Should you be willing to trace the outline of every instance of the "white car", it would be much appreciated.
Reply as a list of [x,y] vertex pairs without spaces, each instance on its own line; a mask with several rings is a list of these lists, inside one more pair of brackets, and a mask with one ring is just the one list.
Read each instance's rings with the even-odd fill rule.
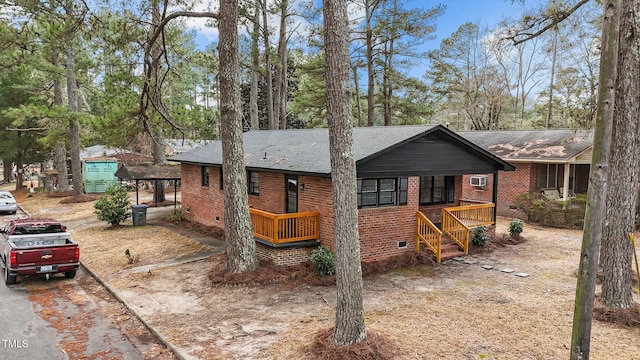
[[17,204],[15,199],[11,193],[6,191],[0,191],[0,213],[8,213],[15,214],[17,211]]

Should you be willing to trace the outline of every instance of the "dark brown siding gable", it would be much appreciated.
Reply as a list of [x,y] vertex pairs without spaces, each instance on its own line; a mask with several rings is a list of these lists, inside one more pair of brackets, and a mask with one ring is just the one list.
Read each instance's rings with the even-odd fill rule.
[[367,161],[357,164],[357,174],[359,178],[378,178],[406,176],[447,175],[456,175],[478,173],[493,173],[496,169],[495,161],[483,157],[471,149],[461,144],[436,133],[431,133],[402,145]]

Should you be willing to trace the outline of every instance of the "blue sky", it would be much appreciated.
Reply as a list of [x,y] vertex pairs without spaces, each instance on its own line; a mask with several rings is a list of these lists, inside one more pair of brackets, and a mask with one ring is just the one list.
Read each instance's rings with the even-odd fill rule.
[[[444,4],[446,7],[443,14],[436,20],[436,38],[427,42],[422,46],[424,51],[439,48],[442,40],[449,37],[458,30],[461,25],[467,22],[471,22],[477,24],[481,30],[485,28],[491,29],[498,25],[502,20],[509,19],[514,20],[519,18],[526,10],[547,2],[547,0],[526,0],[522,5],[520,1],[504,0],[445,0],[437,1],[431,0],[427,1],[423,0],[409,0],[403,3],[406,7],[427,8],[435,6],[439,3]],[[409,72],[410,76],[420,78],[425,72],[427,64],[423,63],[412,68]]]
[[[467,22],[476,23],[481,28],[493,28],[505,18],[517,19],[525,10],[539,7],[541,3],[546,3],[551,0],[525,0],[523,5],[520,1],[504,0],[403,0],[402,5],[409,8],[430,8],[440,4],[447,5],[443,15],[437,19],[436,38],[423,44],[424,50],[437,49],[443,39],[449,37],[463,24]],[[217,38],[217,29],[203,27],[205,19],[189,19],[189,27],[198,28],[196,41],[203,48]],[[412,76],[421,77],[424,72],[425,63],[410,72]],[[318,6],[321,6],[322,0],[315,0]],[[278,19],[273,19],[275,27]],[[241,31],[246,30],[242,26]]]
[[[458,27],[464,23],[470,21],[476,23],[481,27],[493,27],[506,17],[517,18],[525,9],[534,7],[542,3],[547,2],[547,0],[525,0],[525,4],[520,4],[520,1],[504,0],[404,0],[403,5],[410,8],[429,8],[441,4],[447,5],[444,13],[437,21],[437,39],[433,41],[436,45],[431,47],[438,47],[442,39],[448,37],[457,30]],[[205,29],[204,26],[205,19],[191,19],[189,22],[191,26],[200,28],[197,41],[205,43],[210,42],[212,38],[217,38],[217,29]],[[321,5],[321,0],[317,0],[320,7]]]
[[[478,24],[480,28],[487,27],[492,28],[505,18],[518,18],[521,13],[525,10],[543,2],[542,0],[526,0],[524,6],[516,1],[515,3],[510,0],[447,0],[439,2],[447,6],[445,12],[437,21],[437,37],[436,42],[438,47],[442,39],[447,38],[457,30],[459,26],[467,22],[472,22]],[[423,4],[426,2],[419,0],[412,0],[411,5]],[[435,2],[429,1],[426,6]]]

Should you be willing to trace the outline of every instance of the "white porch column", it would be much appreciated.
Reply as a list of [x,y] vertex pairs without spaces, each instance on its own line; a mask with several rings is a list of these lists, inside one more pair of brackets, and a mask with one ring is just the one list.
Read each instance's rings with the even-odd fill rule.
[[567,201],[569,198],[569,189],[570,169],[570,163],[566,163],[564,164],[563,183],[562,201]]

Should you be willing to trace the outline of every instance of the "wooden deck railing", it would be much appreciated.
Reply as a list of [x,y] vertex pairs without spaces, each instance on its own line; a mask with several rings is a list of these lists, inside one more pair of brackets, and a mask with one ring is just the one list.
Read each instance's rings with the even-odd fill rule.
[[442,211],[442,221],[441,225],[443,233],[444,233],[457,243],[460,248],[462,248],[465,254],[468,254],[469,241],[470,233],[470,228],[464,224],[461,220],[457,218],[455,214],[448,210],[451,208],[444,208]]
[[470,234],[470,229],[474,227],[494,224],[494,220],[495,203],[480,203],[480,204],[461,206],[442,209],[442,231],[458,244],[463,250],[466,255],[468,253]]
[[422,212],[418,211],[417,214],[416,248],[416,252],[420,253],[420,244],[423,243],[436,255],[436,260],[439,264],[441,260],[442,241],[441,240],[442,233]]
[[459,206],[480,205],[483,204],[491,204],[491,202],[484,201],[480,200],[464,199],[460,199],[462,200],[459,200]]
[[255,237],[268,241],[276,245],[284,243],[307,240],[318,239],[319,235],[319,212],[304,212],[280,214],[275,214],[268,212],[251,208],[250,210],[251,220]]
[[479,203],[462,206],[445,208],[446,210],[452,214],[467,226],[471,228],[474,227],[494,224],[494,219],[495,203]]

